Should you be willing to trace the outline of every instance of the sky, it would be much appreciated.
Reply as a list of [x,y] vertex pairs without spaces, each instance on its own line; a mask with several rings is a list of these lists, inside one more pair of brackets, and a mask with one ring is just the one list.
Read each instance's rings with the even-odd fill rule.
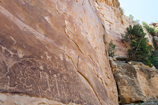
[[158,0],[119,0],[121,8],[123,8],[124,12],[125,15],[128,16],[131,14],[133,17],[134,15],[134,20],[140,20],[140,24],[142,20],[143,21],[149,24],[153,22],[158,22]]

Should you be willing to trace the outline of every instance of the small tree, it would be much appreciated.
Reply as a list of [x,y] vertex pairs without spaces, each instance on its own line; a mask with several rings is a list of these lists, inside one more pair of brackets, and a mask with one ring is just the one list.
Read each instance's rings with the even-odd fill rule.
[[147,65],[151,67],[152,65],[148,57],[149,57],[149,47],[147,45],[147,41],[148,41],[145,37],[146,34],[144,32],[141,25],[137,24],[138,25],[134,25],[132,28],[131,24],[127,29],[126,27],[127,31],[128,32],[126,32],[123,40],[130,42],[130,47],[132,48],[128,50],[128,61],[132,60],[134,61],[138,61],[142,62]]
[[115,48],[117,46],[113,44],[111,40],[109,44],[109,49],[108,50],[109,56],[114,57],[115,53]]

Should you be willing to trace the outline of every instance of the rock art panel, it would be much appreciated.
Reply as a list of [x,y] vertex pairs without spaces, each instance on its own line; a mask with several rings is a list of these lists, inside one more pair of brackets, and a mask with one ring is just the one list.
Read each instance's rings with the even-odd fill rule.
[[86,105],[117,105],[118,101],[117,88],[109,64],[106,46],[105,44],[106,32],[105,28],[94,5],[93,0],[44,0],[0,0],[0,70],[0,92],[4,93],[19,94],[43,98],[60,102],[64,104],[72,103]]
[[82,104],[78,104],[72,103],[64,104],[60,102],[46,99],[46,98],[33,97],[27,96],[29,95],[25,95],[11,94],[7,93],[3,94],[5,93],[0,93],[0,105],[80,105]]

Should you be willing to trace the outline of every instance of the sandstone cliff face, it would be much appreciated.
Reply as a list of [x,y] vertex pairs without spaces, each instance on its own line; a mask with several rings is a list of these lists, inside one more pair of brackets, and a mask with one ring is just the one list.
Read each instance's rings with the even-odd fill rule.
[[[0,91],[2,96],[5,93],[19,94],[37,97],[36,100],[36,104],[40,105],[43,97],[51,100],[52,101],[56,101],[62,104],[68,104],[70,103],[86,105],[118,105],[117,95],[117,91],[114,79],[108,62],[108,57],[106,50],[105,39],[107,36],[101,20],[92,0],[22,0],[0,0],[0,72]],[[1,101],[2,104],[7,104],[6,102],[11,101],[10,98],[6,98],[6,101]],[[22,100],[27,100],[28,98],[17,96]],[[5,97],[10,97],[10,94],[5,94]]]
[[45,98],[35,97],[31,97],[27,95],[25,95],[11,94],[7,93],[3,94],[5,93],[0,93],[0,105],[82,105],[80,104],[76,104],[71,102],[67,104],[64,104],[58,101],[49,100]]
[[124,63],[120,61],[115,61],[111,60],[111,65],[114,75],[115,79],[117,83],[119,93],[119,97],[120,101],[122,104],[133,103],[145,101],[152,101],[157,100],[158,96],[158,87],[157,83],[158,79],[158,72],[156,69],[152,68],[150,68],[146,66],[141,63],[134,62]]
[[124,16],[120,7],[120,5],[118,1],[119,0],[106,0],[106,2],[102,2],[98,0],[96,1],[98,2],[95,2],[96,7],[100,14],[100,16],[105,25],[106,31],[108,36],[107,41],[108,44],[112,39],[113,42],[116,46],[116,56],[126,56],[127,48],[129,48],[128,44],[123,43],[121,39],[122,39],[121,34],[124,34],[125,31],[128,26],[133,23],[133,21],[128,19],[128,17]]
[[[158,79],[158,73],[155,68],[154,70],[145,66],[142,64],[138,66],[135,66],[135,64],[131,64],[116,62],[117,63],[113,62],[111,65],[114,75],[115,79],[117,83],[118,87],[120,102],[121,103],[129,103],[143,101],[149,101],[153,99],[157,99],[158,95],[157,91],[158,87],[157,85],[154,85]],[[121,58],[126,58],[127,54],[127,51],[129,47],[129,43],[126,43],[122,42],[122,39],[121,34],[125,34],[124,33],[129,25],[133,25],[138,24],[126,16],[124,16],[117,0],[94,0],[96,6],[101,18],[105,25],[106,31],[108,36],[106,42],[108,43],[112,40],[113,42],[116,46],[116,56],[124,56]],[[149,40],[148,45],[152,45],[154,47],[153,43],[153,39],[151,35],[144,29],[145,33],[146,33],[146,37]],[[155,37],[155,41],[156,43],[156,39]]]
[[[123,13],[122,9],[120,8],[120,4],[118,0],[94,0],[98,11],[99,11],[100,16],[105,25],[106,31],[108,36],[107,37],[107,43],[108,43],[112,40],[113,42],[116,46],[116,51],[115,56],[127,56],[127,51],[130,47],[129,48],[129,43],[126,43],[122,41],[122,34],[125,34],[126,28],[130,26],[128,25],[133,25],[138,24],[138,23],[130,19],[126,16]],[[147,33],[146,38],[148,38],[149,41],[148,44],[153,46],[152,39],[151,35],[146,32],[146,30],[143,30]]]
[[153,37],[153,41],[156,51],[158,48],[158,23],[154,23],[149,26],[153,27],[154,31],[155,31],[155,35],[151,37]]

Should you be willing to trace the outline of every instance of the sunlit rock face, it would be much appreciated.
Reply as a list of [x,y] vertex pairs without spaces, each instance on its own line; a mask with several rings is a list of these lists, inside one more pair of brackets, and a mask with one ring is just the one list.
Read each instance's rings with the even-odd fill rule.
[[120,5],[118,1],[119,0],[107,0],[106,2],[102,2],[98,0],[95,3],[96,6],[98,11],[99,11],[101,19],[102,19],[105,25],[106,30],[108,37],[107,43],[109,43],[111,40],[116,46],[116,51],[115,55],[118,56],[125,56],[128,54],[126,53],[129,46],[126,43],[122,42],[122,38],[121,34],[124,34],[125,30],[126,32],[126,27],[128,27],[131,22],[132,24],[132,20],[131,20],[127,17],[123,15],[123,11],[121,10]]
[[[123,14],[123,10],[120,8],[120,4],[118,0],[94,0],[95,2],[95,4],[102,20],[105,25],[106,30],[107,34],[107,42],[108,44],[111,40],[116,46],[116,51],[115,56],[127,56],[127,51],[130,47],[129,48],[129,43],[125,42],[122,41],[122,35],[125,35],[126,29],[126,28],[130,26],[128,25],[132,25],[139,24],[135,21],[134,21]],[[151,35],[146,32],[146,30],[143,30],[147,33],[146,38],[148,38],[149,41],[148,44],[153,46],[152,39]]]
[[[109,64],[107,52],[107,47],[105,44],[107,41],[107,35],[102,21],[100,20],[99,13],[95,7],[93,0],[0,0],[0,92],[5,93],[19,94],[37,97],[37,100],[42,100],[39,98],[46,98],[52,101],[56,101],[64,104],[75,103],[73,104],[92,105],[118,105],[118,97],[115,82]],[[20,97],[26,102],[27,98]],[[6,98],[7,102],[10,101],[10,98]],[[107,31],[108,35],[111,31]],[[9,95],[4,97],[10,97]]]
[[158,99],[158,87],[157,83],[158,79],[158,73],[157,69],[146,66],[143,63],[139,62],[133,62],[125,63],[121,61],[117,61],[111,60],[110,59],[111,65],[115,79],[117,83],[119,94],[119,102],[123,104],[136,103],[150,101],[154,101]]

